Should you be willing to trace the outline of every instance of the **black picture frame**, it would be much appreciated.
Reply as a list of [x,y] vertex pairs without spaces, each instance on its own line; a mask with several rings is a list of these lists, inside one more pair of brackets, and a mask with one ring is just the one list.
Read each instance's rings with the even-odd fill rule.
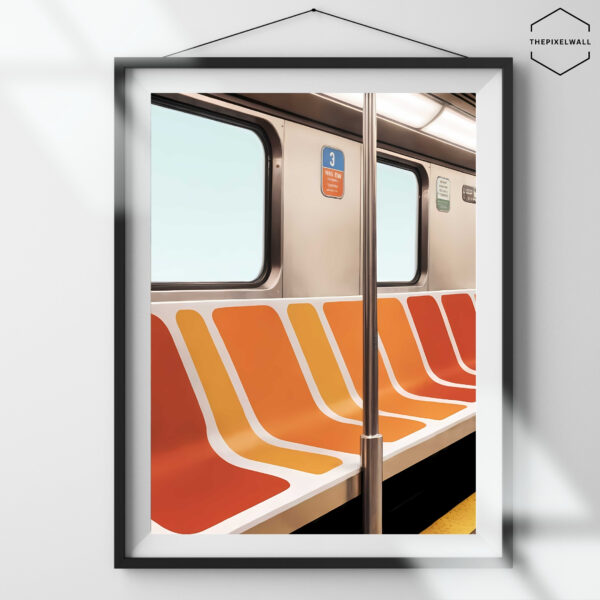
[[[374,557],[331,558],[325,557],[298,558],[292,557],[210,557],[160,557],[142,558],[126,556],[126,368],[126,270],[125,266],[126,244],[125,177],[124,163],[125,147],[125,77],[128,69],[394,69],[496,69],[502,72],[502,264],[503,365],[502,370],[503,394],[505,401],[512,403],[513,377],[512,359],[513,349],[513,240],[513,59],[509,57],[461,58],[363,57],[332,57],[328,58],[300,57],[242,57],[220,58],[180,57],[144,58],[116,58],[114,65],[115,124],[115,168],[114,181],[115,209],[114,232],[114,568],[398,568],[415,566],[414,561],[406,558]],[[503,526],[503,561],[510,563],[512,555],[512,522],[506,519]],[[464,559],[446,558],[418,562],[420,566],[440,566],[441,559],[445,567],[464,566]],[[469,565],[483,567],[498,566],[497,559],[478,558],[469,560]],[[505,467],[503,483],[510,489],[509,473]],[[505,450],[505,460],[511,461],[509,445]],[[504,432],[509,431],[505,415],[503,425]]]

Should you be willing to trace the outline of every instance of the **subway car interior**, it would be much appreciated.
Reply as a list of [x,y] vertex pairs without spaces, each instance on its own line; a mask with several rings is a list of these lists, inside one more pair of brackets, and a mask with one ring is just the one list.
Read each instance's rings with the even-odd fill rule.
[[[365,473],[361,442],[364,432],[366,382],[375,382],[375,424],[381,437],[381,533],[473,533],[475,527],[476,319],[476,94],[248,93],[153,93],[151,115],[151,531],[169,534],[289,533],[364,533]],[[366,96],[374,97],[373,219],[366,219],[365,133]],[[374,345],[371,356],[377,378],[365,370],[365,294],[372,278],[376,285]],[[376,249],[372,270],[366,260],[368,247]]]

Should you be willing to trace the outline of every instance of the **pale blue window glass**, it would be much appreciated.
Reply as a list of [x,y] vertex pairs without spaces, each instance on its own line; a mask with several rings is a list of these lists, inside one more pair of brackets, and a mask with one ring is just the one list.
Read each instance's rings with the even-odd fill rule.
[[251,282],[257,279],[263,270],[265,259],[265,175],[266,163],[265,148],[257,133],[250,129],[173,109],[152,104],[151,143],[151,224],[152,282]]
[[377,163],[377,170],[376,210],[377,224],[377,273],[378,283],[407,283],[414,280],[418,272],[419,208],[419,186],[416,174],[412,171],[385,163]]

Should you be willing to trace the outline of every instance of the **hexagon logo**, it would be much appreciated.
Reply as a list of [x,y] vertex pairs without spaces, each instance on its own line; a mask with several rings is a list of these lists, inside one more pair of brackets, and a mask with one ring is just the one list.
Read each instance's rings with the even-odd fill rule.
[[591,59],[590,24],[562,8],[558,8],[531,24],[530,29],[531,34],[530,41],[530,56],[533,61],[560,76],[565,74]]

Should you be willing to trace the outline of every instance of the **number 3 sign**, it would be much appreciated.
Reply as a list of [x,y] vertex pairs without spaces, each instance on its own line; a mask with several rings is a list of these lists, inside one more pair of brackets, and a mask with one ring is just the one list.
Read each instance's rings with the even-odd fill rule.
[[324,146],[322,150],[321,175],[321,191],[324,196],[334,198],[342,198],[344,193],[344,172],[345,168],[344,159],[344,155],[342,151],[331,147]]

